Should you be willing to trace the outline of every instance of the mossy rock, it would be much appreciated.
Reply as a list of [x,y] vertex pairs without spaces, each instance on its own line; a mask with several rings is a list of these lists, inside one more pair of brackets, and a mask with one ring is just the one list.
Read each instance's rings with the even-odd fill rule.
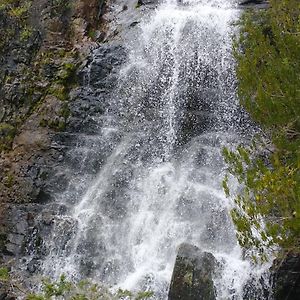
[[16,128],[13,126],[7,123],[0,123],[0,152],[3,151],[5,151],[11,149],[12,144],[14,137],[16,133]]
[[211,253],[203,252],[195,246],[187,244],[182,244],[179,249],[172,276],[168,300],[216,300],[216,295],[212,277],[215,271],[216,265],[216,261],[214,257]]

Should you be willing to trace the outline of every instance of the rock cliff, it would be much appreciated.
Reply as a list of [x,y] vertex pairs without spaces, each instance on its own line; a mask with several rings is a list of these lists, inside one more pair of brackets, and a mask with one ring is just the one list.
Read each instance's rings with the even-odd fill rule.
[[[71,123],[73,117],[71,92],[80,86],[80,76],[78,75],[91,51],[96,45],[106,38],[107,21],[104,15],[108,8],[107,3],[101,0],[63,0],[0,0],[0,26],[1,30],[0,53],[0,213],[0,264],[14,265],[31,248],[40,248],[35,252],[42,252],[42,239],[37,233],[39,229],[38,220],[42,218],[43,224],[51,223],[51,217],[40,215],[46,204],[53,203],[56,193],[60,192],[68,185],[62,171],[62,161],[70,143],[68,137],[77,130]],[[36,267],[28,265],[28,270],[33,272]],[[58,207],[51,210],[58,212]]]

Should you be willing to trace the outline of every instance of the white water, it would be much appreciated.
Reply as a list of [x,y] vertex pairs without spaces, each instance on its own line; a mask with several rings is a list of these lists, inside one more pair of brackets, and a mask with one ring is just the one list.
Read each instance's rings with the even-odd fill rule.
[[[70,225],[74,233],[63,249],[56,245],[44,263],[44,272],[56,275],[64,273],[77,277],[85,268],[85,273],[110,285],[130,289],[141,289],[148,288],[155,291],[157,299],[166,299],[169,284],[175,260],[177,247],[183,242],[191,243],[204,250],[212,252],[223,265],[223,272],[214,278],[218,299],[243,299],[243,287],[254,272],[259,279],[260,270],[254,270],[249,262],[242,259],[242,253],[235,238],[234,228],[228,215],[231,204],[224,195],[220,184],[224,175],[224,166],[220,152],[224,145],[239,142],[241,138],[234,72],[234,64],[231,54],[231,36],[233,32],[232,24],[239,16],[238,10],[234,8],[234,1],[227,0],[217,1],[184,0],[179,5],[177,1],[167,0],[140,24],[134,35],[128,35],[128,60],[120,72],[118,86],[112,97],[111,105],[106,114],[106,120],[99,133],[99,141],[110,144],[113,150],[92,182],[85,181],[86,191],[74,207],[70,216],[62,218],[62,222]],[[58,224],[55,242],[66,228]]]

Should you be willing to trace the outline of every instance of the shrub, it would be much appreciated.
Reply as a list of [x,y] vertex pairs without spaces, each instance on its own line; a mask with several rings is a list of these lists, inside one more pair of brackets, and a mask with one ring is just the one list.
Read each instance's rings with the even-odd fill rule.
[[42,293],[31,293],[26,296],[25,300],[46,300],[55,299],[78,300],[115,300],[119,299],[134,300],[143,300],[148,299],[154,294],[149,291],[139,292],[135,294],[129,291],[119,289],[116,293],[112,293],[109,289],[102,285],[96,284],[91,282],[87,280],[83,280],[77,283],[71,282],[66,279],[65,275],[62,275],[58,281],[52,282],[48,280],[43,280],[42,285]]
[[[258,250],[262,258],[266,258],[264,249],[275,250],[278,245],[285,251],[299,252],[300,248],[300,4],[298,0],[270,0],[270,8],[265,10],[245,12],[239,24],[241,29],[239,37],[235,43],[235,54],[237,61],[237,73],[239,88],[239,99],[241,103],[264,131],[259,137],[254,139],[251,146],[241,146],[235,151],[224,149],[223,153],[228,166],[229,173],[236,177],[241,185],[241,190],[233,195],[236,205],[231,214],[237,229],[237,236],[241,245],[247,249]],[[228,175],[222,184],[225,192],[229,197]]]

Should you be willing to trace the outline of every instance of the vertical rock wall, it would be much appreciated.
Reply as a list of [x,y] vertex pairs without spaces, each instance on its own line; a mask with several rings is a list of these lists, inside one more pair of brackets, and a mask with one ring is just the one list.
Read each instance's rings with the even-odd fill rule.
[[[1,0],[0,5],[0,28],[1,32],[0,49],[0,265],[13,266],[27,251],[31,251],[36,247],[38,253],[43,251],[38,233],[39,230],[47,230],[51,223],[51,217],[45,212],[41,217],[41,211],[46,203],[51,203],[56,193],[62,191],[67,183],[61,171],[61,161],[68,142],[64,140],[66,134],[74,130],[68,125],[72,113],[69,105],[72,101],[70,94],[79,84],[79,73],[91,49],[106,36],[106,22],[103,16],[107,8],[104,0]],[[34,272],[36,266],[32,264],[27,266],[28,270]],[[59,213],[61,208],[54,205],[52,209]],[[59,139],[63,141],[58,147],[55,141]],[[42,218],[42,222],[37,225],[38,218]]]

